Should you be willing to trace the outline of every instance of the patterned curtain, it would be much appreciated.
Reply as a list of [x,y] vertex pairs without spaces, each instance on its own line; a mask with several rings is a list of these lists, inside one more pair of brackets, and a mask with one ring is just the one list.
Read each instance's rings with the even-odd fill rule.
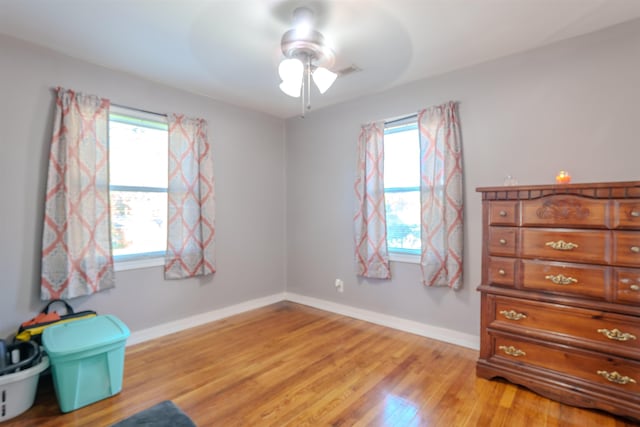
[[202,119],[192,119],[176,114],[168,114],[169,134],[169,174],[168,197],[168,241],[164,270],[166,279],[176,279],[211,274],[215,272],[215,242],[214,213],[215,207],[213,169],[213,160],[207,134],[207,122]]
[[94,293],[115,286],[110,233],[108,171],[108,117],[109,101],[69,90],[58,88],[49,160],[43,233],[41,295],[42,300],[62,298],[66,299]]
[[371,278],[389,279],[391,275],[387,249],[387,242],[383,171],[384,167],[384,122],[377,122],[362,126],[358,140],[357,151],[356,177],[354,186],[357,204],[354,220],[355,252],[358,275]]
[[463,249],[463,193],[462,152],[459,121],[456,103],[450,102],[442,105],[431,107],[419,112],[418,120],[421,160],[421,235],[422,245],[421,264],[423,283],[428,286],[448,286],[453,289],[459,289],[462,283]]

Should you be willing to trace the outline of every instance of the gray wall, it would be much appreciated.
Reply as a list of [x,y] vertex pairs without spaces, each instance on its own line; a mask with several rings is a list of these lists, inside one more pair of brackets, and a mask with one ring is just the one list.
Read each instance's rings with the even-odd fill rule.
[[[481,219],[478,186],[501,185],[505,175],[513,173],[522,184],[552,183],[557,170],[568,169],[576,182],[615,180],[638,180],[640,88],[640,20],[608,30],[415,83],[308,114],[306,118],[283,121],[79,61],[9,38],[0,36],[0,91],[5,102],[0,105],[0,197],[0,338],[43,306],[38,297],[42,209],[53,106],[53,87],[59,85],[109,98],[115,103],[158,112],[176,111],[207,119],[215,157],[217,201],[218,271],[212,278],[164,282],[160,267],[116,273],[117,288],[73,301],[74,307],[119,315],[134,331],[265,296],[287,291],[477,335],[479,315],[479,296],[475,290],[480,278]],[[354,275],[352,229],[355,144],[361,123],[398,116],[450,100],[460,101],[465,166],[465,280],[460,292],[421,286],[418,265],[392,263],[392,281],[361,280]],[[332,283],[339,277],[346,281],[344,294],[337,294]],[[358,77],[356,73],[337,82],[332,91]]]
[[116,289],[71,300],[77,310],[91,309],[120,316],[134,331],[261,297],[285,292],[285,202],[284,125],[282,120],[225,104],[69,58],[18,40],[0,36],[0,91],[3,100],[0,107],[0,338],[12,333],[17,325],[35,314],[44,305],[39,299],[40,257],[44,192],[50,139],[55,86],[62,86],[108,98],[114,103],[156,112],[178,112],[207,119],[214,156],[217,208],[217,273],[202,279],[164,281],[161,267],[116,272]]
[[[475,289],[480,281],[481,257],[481,202],[475,187],[501,185],[506,174],[513,174],[521,184],[553,183],[556,172],[562,169],[570,171],[575,182],[639,180],[640,131],[640,20],[600,32],[414,83],[337,106],[312,112],[304,119],[287,119],[287,291],[477,335],[479,331],[479,296]],[[392,263],[393,280],[361,280],[354,274],[352,229],[355,147],[360,125],[375,120],[400,116],[449,100],[459,101],[463,140],[465,184],[465,263],[463,288],[457,292],[440,288],[426,288],[421,285],[419,267],[414,264]],[[345,281],[345,293],[336,293],[333,283],[338,276]],[[352,74],[330,89],[337,90],[359,74]]]

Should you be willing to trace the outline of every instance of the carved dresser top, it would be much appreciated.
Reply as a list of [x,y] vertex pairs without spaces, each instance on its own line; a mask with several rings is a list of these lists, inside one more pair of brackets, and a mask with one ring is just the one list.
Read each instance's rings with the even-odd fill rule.
[[553,195],[573,195],[583,197],[598,199],[611,199],[640,198],[640,181],[631,181],[627,182],[595,183],[583,183],[548,185],[526,185],[485,187],[477,188],[477,191],[482,193],[483,200],[530,200]]

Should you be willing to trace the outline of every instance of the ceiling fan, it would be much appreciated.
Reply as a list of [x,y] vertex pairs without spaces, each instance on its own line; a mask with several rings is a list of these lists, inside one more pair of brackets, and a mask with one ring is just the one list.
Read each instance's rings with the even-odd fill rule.
[[311,83],[312,79],[321,94],[325,93],[338,77],[338,73],[329,70],[335,64],[335,53],[332,48],[328,46],[323,35],[313,27],[313,11],[306,7],[298,7],[293,12],[293,27],[284,33],[281,40],[281,50],[285,57],[278,66],[279,75],[282,81],[279,87],[286,94],[296,98],[300,97],[302,101],[302,118],[305,114],[305,110],[310,110]]

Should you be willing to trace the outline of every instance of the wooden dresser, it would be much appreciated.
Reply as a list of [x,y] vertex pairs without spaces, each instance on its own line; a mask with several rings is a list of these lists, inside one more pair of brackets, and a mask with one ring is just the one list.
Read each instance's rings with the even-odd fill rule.
[[640,419],[640,182],[495,187],[477,188],[482,193],[483,225],[482,282],[478,289],[481,293],[481,346],[476,375],[485,378],[502,377],[547,397],[575,406],[605,410],[618,415]]

